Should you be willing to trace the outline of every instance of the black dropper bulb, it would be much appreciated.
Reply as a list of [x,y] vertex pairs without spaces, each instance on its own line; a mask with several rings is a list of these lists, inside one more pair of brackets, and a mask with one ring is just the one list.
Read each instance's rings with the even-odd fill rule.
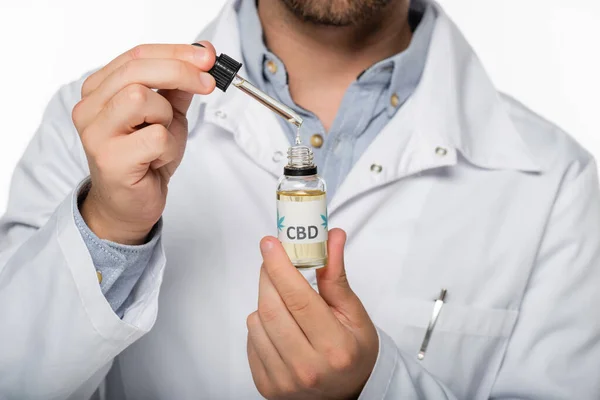
[[[216,82],[216,87],[224,92],[225,92],[230,85],[241,68],[242,64],[227,55],[223,53],[217,57],[214,65],[208,73],[213,76]],[[193,43],[192,45],[205,48],[206,47],[199,43]]]

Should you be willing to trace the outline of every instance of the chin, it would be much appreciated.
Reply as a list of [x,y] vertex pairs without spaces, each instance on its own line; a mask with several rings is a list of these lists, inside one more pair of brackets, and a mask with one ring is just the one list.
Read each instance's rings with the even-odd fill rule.
[[383,11],[389,3],[395,0],[280,0],[297,16],[305,21],[323,25],[339,26],[356,25],[369,21],[375,16]]

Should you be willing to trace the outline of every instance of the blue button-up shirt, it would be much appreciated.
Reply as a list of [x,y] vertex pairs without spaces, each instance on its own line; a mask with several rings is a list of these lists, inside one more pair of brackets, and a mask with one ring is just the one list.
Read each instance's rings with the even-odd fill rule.
[[[323,125],[315,114],[295,104],[290,94],[285,66],[281,60],[266,47],[255,1],[242,1],[238,15],[244,63],[249,74],[247,78],[262,90],[293,109],[302,116],[304,120],[301,136],[303,142],[309,144],[312,134],[320,134],[324,139],[323,147],[313,148],[315,161],[327,183],[328,198],[331,199],[353,166],[373,140],[417,87],[427,58],[427,54],[435,23],[435,14],[422,0],[412,0],[409,16],[413,36],[409,47],[404,51],[377,63],[362,73],[348,88],[329,132],[325,132]],[[123,315],[130,292],[141,276],[149,260],[160,233],[160,226],[154,230],[154,235],[148,243],[142,246],[125,246],[99,239],[86,225],[77,207],[73,207],[75,221],[89,250],[95,266],[102,276],[101,289],[113,309],[119,316]],[[296,132],[295,127],[281,119],[284,130],[293,144]],[[276,63],[277,68],[267,68],[269,62]]]
[[[348,87],[334,121],[328,133],[315,114],[295,104],[291,96],[287,80],[287,71],[282,61],[266,47],[255,1],[242,1],[238,15],[238,22],[240,29],[243,59],[248,74],[247,78],[268,94],[290,107],[304,118],[301,134],[302,142],[310,145],[310,137],[317,133],[325,139],[321,148],[313,148],[316,163],[327,184],[328,198],[331,199],[353,166],[376,136],[394,115],[397,110],[411,95],[418,84],[427,58],[427,54],[435,22],[433,10],[420,1],[412,1],[409,22],[414,33],[409,47],[404,51],[377,63],[366,70]],[[292,144],[296,134],[296,128],[281,118],[282,125]],[[275,63],[276,68],[268,68],[269,63]]]

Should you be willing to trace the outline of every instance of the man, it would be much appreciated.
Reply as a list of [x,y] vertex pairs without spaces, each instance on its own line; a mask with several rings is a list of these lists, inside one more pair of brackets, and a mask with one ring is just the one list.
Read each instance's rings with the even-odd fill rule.
[[[40,128],[15,172],[8,210],[0,224],[0,397],[11,399],[248,399],[264,397],[273,399],[597,399],[600,395],[600,320],[594,306],[600,301],[600,199],[593,157],[560,130],[494,89],[472,50],[438,5],[418,0],[243,0],[228,3],[216,21],[200,35],[201,45],[142,45],[121,55],[97,71],[61,89],[49,105]],[[328,187],[330,226],[343,227],[329,231],[329,266],[315,272],[298,273],[275,238],[260,238],[275,231],[275,189],[295,130],[264,107],[233,88],[214,94],[215,80],[209,75],[217,50],[245,63],[241,75],[304,116],[303,143],[310,143]]]

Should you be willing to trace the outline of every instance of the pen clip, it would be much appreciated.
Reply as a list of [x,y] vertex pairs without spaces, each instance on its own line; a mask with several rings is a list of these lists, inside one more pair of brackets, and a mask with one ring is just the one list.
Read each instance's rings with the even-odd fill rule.
[[447,291],[446,289],[442,289],[439,297],[435,301],[432,315],[427,328],[420,350],[418,354],[418,359],[423,360],[434,328],[440,313],[446,297]]

